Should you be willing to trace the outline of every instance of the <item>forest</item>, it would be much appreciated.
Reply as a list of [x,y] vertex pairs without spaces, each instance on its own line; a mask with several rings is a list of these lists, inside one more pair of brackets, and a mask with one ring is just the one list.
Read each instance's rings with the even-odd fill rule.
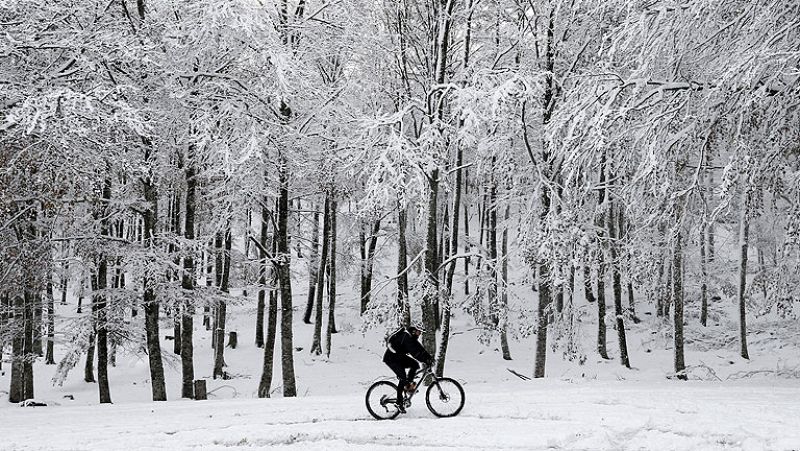
[[[202,373],[223,381],[236,375],[225,359],[238,346],[229,321],[236,310],[259,352],[261,372],[247,382],[259,398],[300,396],[295,378],[298,355],[335,357],[339,337],[418,323],[425,328],[420,342],[436,357],[436,373],[447,373],[450,339],[465,328],[506,362],[526,356],[533,364],[517,371],[526,378],[546,378],[554,359],[576,367],[599,358],[623,369],[641,366],[628,351],[632,334],[661,334],[673,358],[663,370],[676,383],[715,369],[685,357],[687,349],[724,348],[751,360],[753,329],[796,341],[800,311],[800,2],[791,0],[0,0],[0,372],[8,372],[7,403],[35,399],[46,383],[62,384],[72,370],[95,384],[100,403],[112,403],[115,385],[109,370],[124,358],[146,363],[153,401],[196,397]],[[167,355],[175,356],[180,386],[165,383]],[[800,377],[800,367],[775,370],[783,377]],[[194,351],[201,337],[211,341],[211,350]],[[520,337],[533,339],[533,347],[520,346]]]

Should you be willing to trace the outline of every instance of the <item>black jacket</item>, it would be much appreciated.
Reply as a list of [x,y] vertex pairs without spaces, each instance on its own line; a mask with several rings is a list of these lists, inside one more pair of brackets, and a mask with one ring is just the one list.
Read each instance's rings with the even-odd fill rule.
[[390,336],[387,341],[387,349],[384,355],[383,361],[387,363],[397,359],[399,356],[410,355],[415,359],[423,363],[429,364],[433,361],[432,357],[419,342],[416,337],[405,328],[401,328]]

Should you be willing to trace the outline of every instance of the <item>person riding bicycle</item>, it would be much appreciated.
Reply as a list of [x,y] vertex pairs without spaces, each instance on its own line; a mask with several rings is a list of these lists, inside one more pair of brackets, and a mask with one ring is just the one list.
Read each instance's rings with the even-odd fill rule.
[[413,381],[416,373],[420,368],[418,361],[428,366],[432,365],[433,357],[429,354],[418,340],[424,329],[418,326],[413,325],[405,327],[401,327],[387,338],[387,349],[382,360],[397,376],[399,380],[397,388],[397,405],[400,412],[405,413],[403,402],[403,391],[412,392],[416,389],[416,385]]

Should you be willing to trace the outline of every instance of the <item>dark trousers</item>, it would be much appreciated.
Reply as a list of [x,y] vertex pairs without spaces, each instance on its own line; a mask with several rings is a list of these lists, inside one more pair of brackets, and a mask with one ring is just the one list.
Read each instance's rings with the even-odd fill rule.
[[[399,380],[397,391],[397,397],[399,403],[402,399],[404,387],[413,380],[420,367],[418,362],[407,355],[394,354],[390,357],[383,360],[397,376]],[[409,371],[406,373],[406,368]]]

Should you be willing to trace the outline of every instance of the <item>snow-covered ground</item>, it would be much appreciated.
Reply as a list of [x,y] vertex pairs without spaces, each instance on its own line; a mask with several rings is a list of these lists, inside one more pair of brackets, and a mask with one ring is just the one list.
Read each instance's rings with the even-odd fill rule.
[[304,397],[293,399],[251,399],[138,403],[122,405],[15,409],[3,409],[0,416],[3,431],[0,449],[207,449],[276,447],[303,450],[326,449],[438,449],[457,450],[480,449],[640,449],[718,450],[728,449],[771,450],[800,448],[800,391],[795,387],[749,384],[591,382],[576,384],[551,381],[468,385],[466,408],[456,419],[436,419],[421,405],[413,405],[408,414],[395,421],[374,421],[365,411],[362,397],[354,394]]
[[[496,341],[481,345],[473,319],[459,310],[455,319],[445,373],[463,383],[468,401],[462,413],[454,419],[438,419],[428,412],[420,396],[407,414],[394,421],[374,421],[364,406],[364,393],[371,383],[392,374],[381,362],[384,330],[372,329],[363,334],[353,296],[343,293],[330,360],[309,354],[313,327],[300,322],[301,312],[295,311],[295,362],[298,398],[282,399],[278,348],[272,399],[256,399],[264,352],[254,345],[254,303],[251,299],[230,308],[229,329],[239,332],[239,348],[225,351],[229,380],[213,380],[209,336],[197,318],[195,334],[196,378],[208,380],[209,401],[180,400],[180,367],[170,341],[162,341],[166,364],[168,402],[152,403],[146,356],[120,353],[117,366],[109,369],[113,405],[98,405],[97,384],[83,382],[83,360],[60,387],[50,383],[56,367],[35,363],[36,398],[47,403],[48,407],[26,408],[0,402],[0,449],[216,449],[221,448],[366,449],[679,449],[686,450],[727,449],[780,450],[800,449],[800,383],[796,377],[800,365],[799,326],[754,321],[750,337],[751,361],[738,358],[734,325],[722,322],[701,331],[694,318],[687,318],[687,360],[690,382],[667,379],[672,372],[670,328],[642,312],[644,323],[629,325],[628,340],[632,369],[623,368],[616,359],[616,331],[608,329],[609,360],[599,359],[593,349],[595,326],[592,306],[582,305],[580,342],[587,359],[583,364],[562,359],[561,351],[549,351],[546,379],[524,380],[511,373],[532,374],[534,338],[517,335],[511,341],[512,361],[502,360]],[[0,377],[0,397],[8,389],[9,367],[4,365],[5,374]],[[162,324],[162,336],[173,334],[166,319]],[[304,305],[304,293],[296,293],[296,306]]]

